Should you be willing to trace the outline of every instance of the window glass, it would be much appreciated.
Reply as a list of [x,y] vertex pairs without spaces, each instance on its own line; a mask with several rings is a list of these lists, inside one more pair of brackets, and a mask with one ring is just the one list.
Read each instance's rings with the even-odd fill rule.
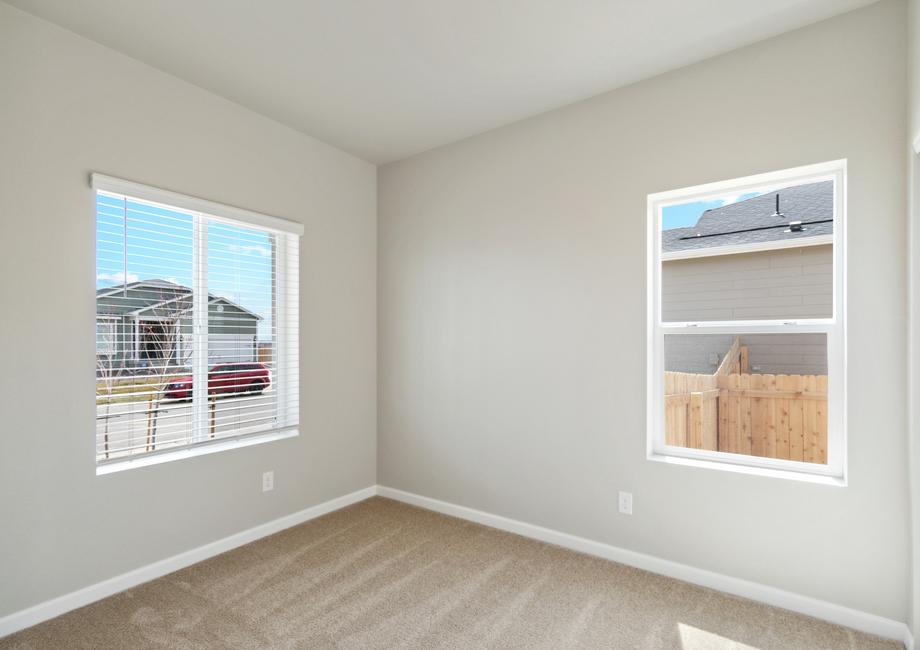
[[298,418],[298,235],[238,222],[105,191],[97,191],[96,326],[96,451],[99,464],[217,441],[296,427]]
[[821,464],[827,463],[828,399],[827,341],[824,333],[752,334],[666,334],[664,340],[665,373],[663,385],[666,445]]
[[825,180],[759,192],[755,191],[666,206],[661,209],[661,318],[667,322],[831,318],[833,314],[833,270],[834,180]]
[[681,456],[687,459],[763,467],[842,478],[845,473],[845,382],[843,377],[845,342],[843,275],[845,161],[837,161],[649,195],[650,254],[649,267],[649,457]]

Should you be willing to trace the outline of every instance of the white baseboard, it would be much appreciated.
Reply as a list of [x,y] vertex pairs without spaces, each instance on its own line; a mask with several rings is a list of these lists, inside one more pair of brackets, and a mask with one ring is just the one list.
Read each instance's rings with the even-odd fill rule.
[[903,642],[908,650],[914,650],[914,639],[905,623],[757,583],[697,568],[497,515],[383,486],[371,486],[159,561],[9,615],[0,619],[0,638],[78,608],[272,534],[377,495],[624,564],[804,614],[873,634]]
[[78,608],[246,544],[272,534],[366,499],[376,494],[376,486],[371,486],[231,535],[216,541],[164,559],[0,618],[0,638]]
[[673,578],[775,606],[904,643],[908,650],[913,650],[913,639],[909,629],[905,623],[769,586],[671,561],[497,515],[384,486],[378,486],[377,495],[488,526]]

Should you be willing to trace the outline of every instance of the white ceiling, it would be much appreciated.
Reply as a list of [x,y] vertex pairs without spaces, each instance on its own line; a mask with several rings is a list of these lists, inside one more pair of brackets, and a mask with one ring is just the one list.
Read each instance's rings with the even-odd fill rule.
[[373,162],[392,161],[697,61],[874,2],[869,0],[137,0],[7,0],[14,5]]

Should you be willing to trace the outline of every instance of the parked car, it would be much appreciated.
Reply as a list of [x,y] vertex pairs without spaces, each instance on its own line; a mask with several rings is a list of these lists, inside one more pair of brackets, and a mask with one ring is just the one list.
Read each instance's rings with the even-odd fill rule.
[[[208,375],[208,395],[221,395],[251,393],[260,393],[271,385],[271,374],[266,364],[249,362],[220,363],[210,368]],[[165,398],[183,400],[192,398],[193,388],[193,377],[189,375],[177,378],[168,384],[165,390]]]

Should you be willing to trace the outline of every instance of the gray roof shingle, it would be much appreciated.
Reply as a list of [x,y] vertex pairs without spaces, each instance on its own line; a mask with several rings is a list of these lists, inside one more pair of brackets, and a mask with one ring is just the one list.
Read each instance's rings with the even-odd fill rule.
[[[192,309],[192,289],[167,280],[151,279],[132,282],[125,285],[115,285],[97,289],[97,316],[114,316],[137,315],[162,303],[172,303],[175,309],[186,310]],[[260,321],[263,317],[227,298],[208,293],[208,302],[212,304],[220,303],[234,307]],[[126,293],[121,293],[124,287]]]
[[[663,230],[661,234],[663,252],[690,250],[712,247],[804,238],[833,233],[833,180],[785,188],[725,206],[704,211],[695,226]],[[788,232],[791,221],[802,221],[803,231]],[[780,218],[774,216],[776,194],[780,196],[780,211],[784,216]]]

